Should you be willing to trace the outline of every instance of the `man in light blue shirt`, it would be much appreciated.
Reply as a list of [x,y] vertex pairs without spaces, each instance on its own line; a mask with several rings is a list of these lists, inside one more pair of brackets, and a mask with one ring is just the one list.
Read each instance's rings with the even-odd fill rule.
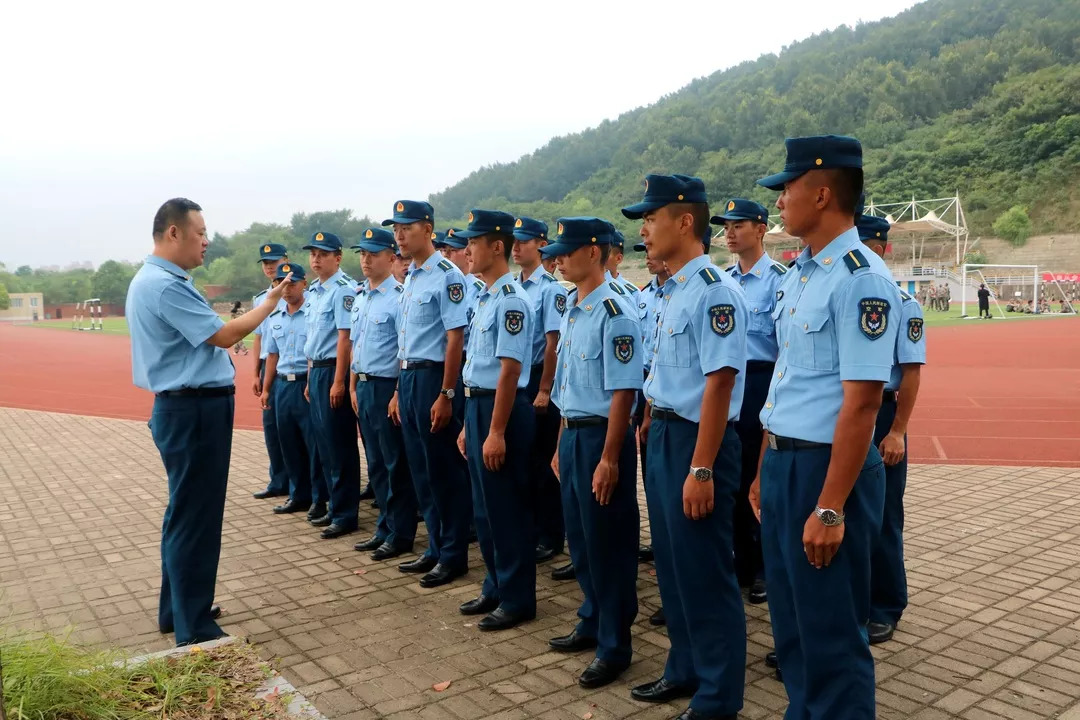
[[625,297],[624,301],[632,311],[632,316],[637,317],[640,309],[640,291],[638,287],[627,280],[618,270],[624,258],[625,238],[621,231],[615,230],[614,238],[606,265],[605,278],[617,286],[617,292],[621,292]]
[[[269,459],[269,483],[266,488],[252,494],[257,499],[290,495],[290,480],[282,452],[273,410],[264,410],[262,417],[265,443]],[[272,283],[277,273],[277,268],[288,260],[285,246],[278,243],[268,243],[260,247],[260,266],[264,274]],[[261,397],[267,351],[262,338],[266,320],[254,331],[253,354],[255,364],[252,390],[256,397]],[[252,308],[256,307],[264,301],[269,289],[255,295],[252,299]],[[285,302],[280,300],[275,310],[281,310]]]
[[131,334],[133,384],[156,394],[149,427],[168,475],[169,502],[164,514],[161,543],[162,579],[158,615],[159,628],[163,633],[174,632],[178,646],[212,640],[225,634],[215,621],[221,610],[213,604],[231,450],[235,393],[235,371],[227,349],[255,329],[272,312],[283,292],[277,287],[268,293],[267,302],[228,323],[223,322],[193,285],[189,271],[202,265],[209,242],[200,205],[180,197],[165,202],[157,211],[153,223],[154,250],[133,278],[127,293],[125,313]]
[[456,228],[450,228],[444,233],[433,233],[433,246],[441,252],[443,256],[457,267],[465,277],[466,300],[465,298],[467,324],[464,331],[464,343],[467,350],[471,329],[472,320],[476,312],[478,296],[484,290],[485,284],[471,271],[471,260],[466,248],[468,242],[457,234],[463,231]]

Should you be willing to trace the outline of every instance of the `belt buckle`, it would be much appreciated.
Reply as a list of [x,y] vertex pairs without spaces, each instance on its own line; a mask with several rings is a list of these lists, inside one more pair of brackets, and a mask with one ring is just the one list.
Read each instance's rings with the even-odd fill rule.
[[467,399],[468,398],[472,397],[472,388],[468,386],[465,386],[464,391],[464,395]]
[[778,449],[777,446],[776,436],[770,432],[768,435],[768,442],[770,449],[774,450],[774,451]]
[[286,375],[286,380],[290,382],[294,382],[297,378],[296,374],[292,373],[290,373]]
[[568,424],[568,419],[565,415],[560,418],[560,422],[563,429],[568,429],[569,425]]
[[403,359],[400,363],[400,369],[403,370],[407,370],[408,368],[408,361]]
[[357,377],[360,382],[367,382],[368,378],[366,374],[364,373],[359,373],[358,372]]

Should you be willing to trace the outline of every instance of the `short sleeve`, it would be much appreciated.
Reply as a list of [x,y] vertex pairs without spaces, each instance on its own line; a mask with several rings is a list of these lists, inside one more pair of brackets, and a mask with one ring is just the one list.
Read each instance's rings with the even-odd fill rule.
[[468,310],[470,304],[467,300],[468,294],[465,285],[465,277],[456,269],[444,272],[443,285],[443,292],[438,293],[438,302],[443,326],[446,331],[466,326],[469,322]]
[[226,324],[213,310],[202,296],[190,284],[178,280],[170,283],[165,287],[159,299],[159,313],[163,320],[174,328],[194,347],[201,345]]
[[556,282],[549,282],[544,286],[543,291],[541,310],[541,317],[536,320],[542,323],[543,334],[559,331],[561,323],[567,307],[566,303],[567,297],[566,291]]
[[839,294],[832,307],[838,354],[840,377],[842,381],[886,381],[890,379],[898,330],[902,320],[901,302],[898,289],[890,280],[873,272],[856,273]]
[[640,325],[631,317],[621,314],[608,318],[604,324],[603,343],[601,354],[603,361],[604,389],[608,391],[632,389],[636,390],[641,388],[643,383],[643,352],[640,340]]
[[[516,360],[524,365],[531,361],[532,351],[532,324],[534,317],[530,303],[516,296],[505,296],[499,304],[496,319],[496,336],[495,357]],[[476,339],[475,332],[470,340]]]
[[922,309],[917,301],[902,303],[902,323],[897,332],[896,347],[896,360],[898,364],[926,364],[926,344]]
[[352,313],[356,299],[355,289],[349,285],[340,286],[340,290],[333,299],[334,307],[335,324],[338,330],[347,330],[351,329],[352,319]]
[[745,370],[747,353],[746,342],[748,319],[743,294],[720,283],[715,283],[707,286],[698,307],[694,309],[694,339],[697,344],[701,373],[707,375],[727,367],[741,373]]

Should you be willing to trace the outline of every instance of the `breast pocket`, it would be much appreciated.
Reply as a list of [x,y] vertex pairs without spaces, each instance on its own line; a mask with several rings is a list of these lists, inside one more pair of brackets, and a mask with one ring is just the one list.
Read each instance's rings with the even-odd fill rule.
[[838,366],[838,361],[834,326],[827,312],[818,310],[808,311],[798,310],[792,320],[790,338],[791,348],[790,363],[795,366],[820,371],[834,371]]
[[566,348],[563,354],[565,358],[564,362],[568,365],[568,381],[576,386],[598,389],[603,388],[603,361],[601,357],[602,348],[598,338],[596,342],[585,342],[576,344]]
[[333,306],[319,311],[317,315],[316,326],[322,330],[336,328],[336,321]]
[[490,357],[494,355],[497,337],[496,314],[490,313],[486,316],[476,316],[472,326],[471,335],[475,353],[481,356]]
[[691,327],[689,317],[683,312],[673,318],[668,317],[661,321],[657,329],[656,349],[657,353],[657,362],[663,365],[686,368],[691,366]]
[[372,335],[373,339],[383,340],[387,339],[393,335],[394,330],[391,324],[391,315],[387,313],[374,313],[369,316],[369,321],[368,332]]
[[431,291],[415,294],[410,301],[410,306],[408,309],[408,320],[411,323],[422,324],[429,324],[433,322],[437,316],[438,310],[438,300],[435,292]]
[[774,301],[770,301],[751,305],[749,314],[748,329],[749,333],[768,335],[772,333],[774,325]]

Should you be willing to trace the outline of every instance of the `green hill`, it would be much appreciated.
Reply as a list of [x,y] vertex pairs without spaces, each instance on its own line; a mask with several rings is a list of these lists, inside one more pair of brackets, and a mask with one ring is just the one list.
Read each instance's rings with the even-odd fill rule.
[[643,175],[649,172],[681,172],[702,176],[715,202],[732,195],[749,196],[771,205],[776,194],[754,186],[754,180],[782,166],[784,136],[824,133],[853,134],[864,143],[868,192],[878,203],[961,194],[973,231],[986,232],[997,215],[1017,203],[1028,207],[1035,232],[1080,230],[1080,4],[1080,0],[929,0],[895,17],[853,28],[842,27],[696,81],[655,103],[577,134],[557,138],[515,162],[485,167],[431,198],[440,219],[460,218],[473,206],[491,206],[551,220],[560,215],[599,214],[635,231],[617,210],[640,197]]

